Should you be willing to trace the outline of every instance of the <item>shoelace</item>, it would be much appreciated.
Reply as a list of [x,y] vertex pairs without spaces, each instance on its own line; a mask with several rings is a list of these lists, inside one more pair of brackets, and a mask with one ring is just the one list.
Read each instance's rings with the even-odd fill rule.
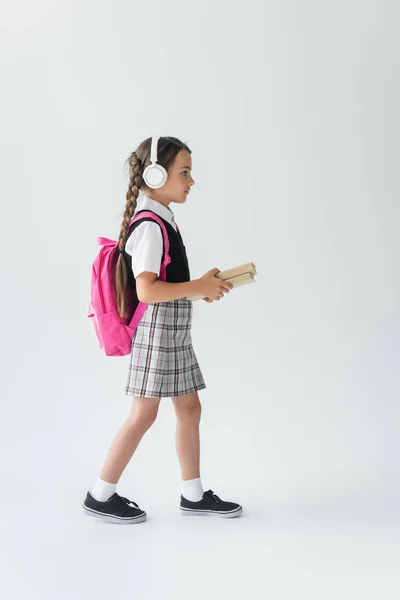
[[222,501],[221,500],[211,489],[205,492],[204,491],[204,496],[205,496],[218,504]]
[[137,504],[133,501],[129,500],[129,499],[124,497],[117,494],[116,494],[113,499],[114,502],[122,506],[123,505],[124,506],[132,504],[139,509],[138,504]]

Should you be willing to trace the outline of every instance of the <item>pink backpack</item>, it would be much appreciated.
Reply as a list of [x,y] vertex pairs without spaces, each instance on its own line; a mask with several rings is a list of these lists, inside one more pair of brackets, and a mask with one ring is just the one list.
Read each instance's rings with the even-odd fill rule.
[[[98,244],[102,246],[97,255],[92,265],[91,288],[91,295],[88,313],[88,317],[93,319],[93,324],[98,341],[107,356],[123,356],[130,354],[133,337],[139,322],[148,304],[139,301],[130,319],[122,319],[117,310],[117,305],[115,281],[115,269],[119,254],[118,242],[109,238],[99,237]],[[169,240],[165,225],[159,217],[150,211],[142,211],[131,220],[129,227],[135,222],[145,217],[150,217],[161,225],[164,243],[164,259],[160,268],[159,280],[166,281],[166,267],[171,261],[169,253]]]

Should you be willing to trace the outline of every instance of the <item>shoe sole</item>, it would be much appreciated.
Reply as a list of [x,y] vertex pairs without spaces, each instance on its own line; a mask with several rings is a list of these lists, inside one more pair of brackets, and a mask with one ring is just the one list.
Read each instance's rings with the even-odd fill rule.
[[232,511],[228,512],[224,511],[219,512],[215,510],[197,510],[183,507],[179,507],[180,514],[183,516],[211,516],[223,518],[232,518],[240,516],[243,512],[243,508],[241,507]]
[[133,524],[142,522],[147,519],[147,513],[141,514],[135,517],[119,517],[112,515],[104,513],[99,512],[89,508],[82,504],[82,508],[86,515],[108,522],[120,524]]

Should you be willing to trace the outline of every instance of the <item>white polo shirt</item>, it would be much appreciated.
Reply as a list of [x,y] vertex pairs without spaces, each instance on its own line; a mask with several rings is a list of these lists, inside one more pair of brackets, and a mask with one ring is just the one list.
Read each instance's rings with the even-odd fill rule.
[[[125,248],[126,252],[132,256],[132,270],[135,278],[143,271],[155,272],[159,276],[161,263],[163,256],[163,242],[162,233],[160,227],[156,222],[144,221],[138,225],[128,239]],[[170,208],[163,205],[143,193],[139,193],[135,210],[134,215],[140,210],[146,209],[151,210],[171,224],[175,231],[177,230],[176,224],[174,220],[174,214]]]

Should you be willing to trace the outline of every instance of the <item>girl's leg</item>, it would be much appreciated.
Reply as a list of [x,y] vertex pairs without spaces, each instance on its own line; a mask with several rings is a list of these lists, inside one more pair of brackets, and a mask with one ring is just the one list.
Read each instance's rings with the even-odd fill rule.
[[134,397],[130,415],[111,443],[106,460],[100,475],[101,480],[111,483],[117,483],[122,473],[129,462],[139,443],[144,434],[148,430],[155,420],[158,412],[160,398],[156,398]]
[[180,465],[183,480],[190,480],[200,477],[200,449],[199,426],[201,415],[201,406],[197,391],[184,396],[178,396],[172,398],[177,418],[176,435],[176,449]]

